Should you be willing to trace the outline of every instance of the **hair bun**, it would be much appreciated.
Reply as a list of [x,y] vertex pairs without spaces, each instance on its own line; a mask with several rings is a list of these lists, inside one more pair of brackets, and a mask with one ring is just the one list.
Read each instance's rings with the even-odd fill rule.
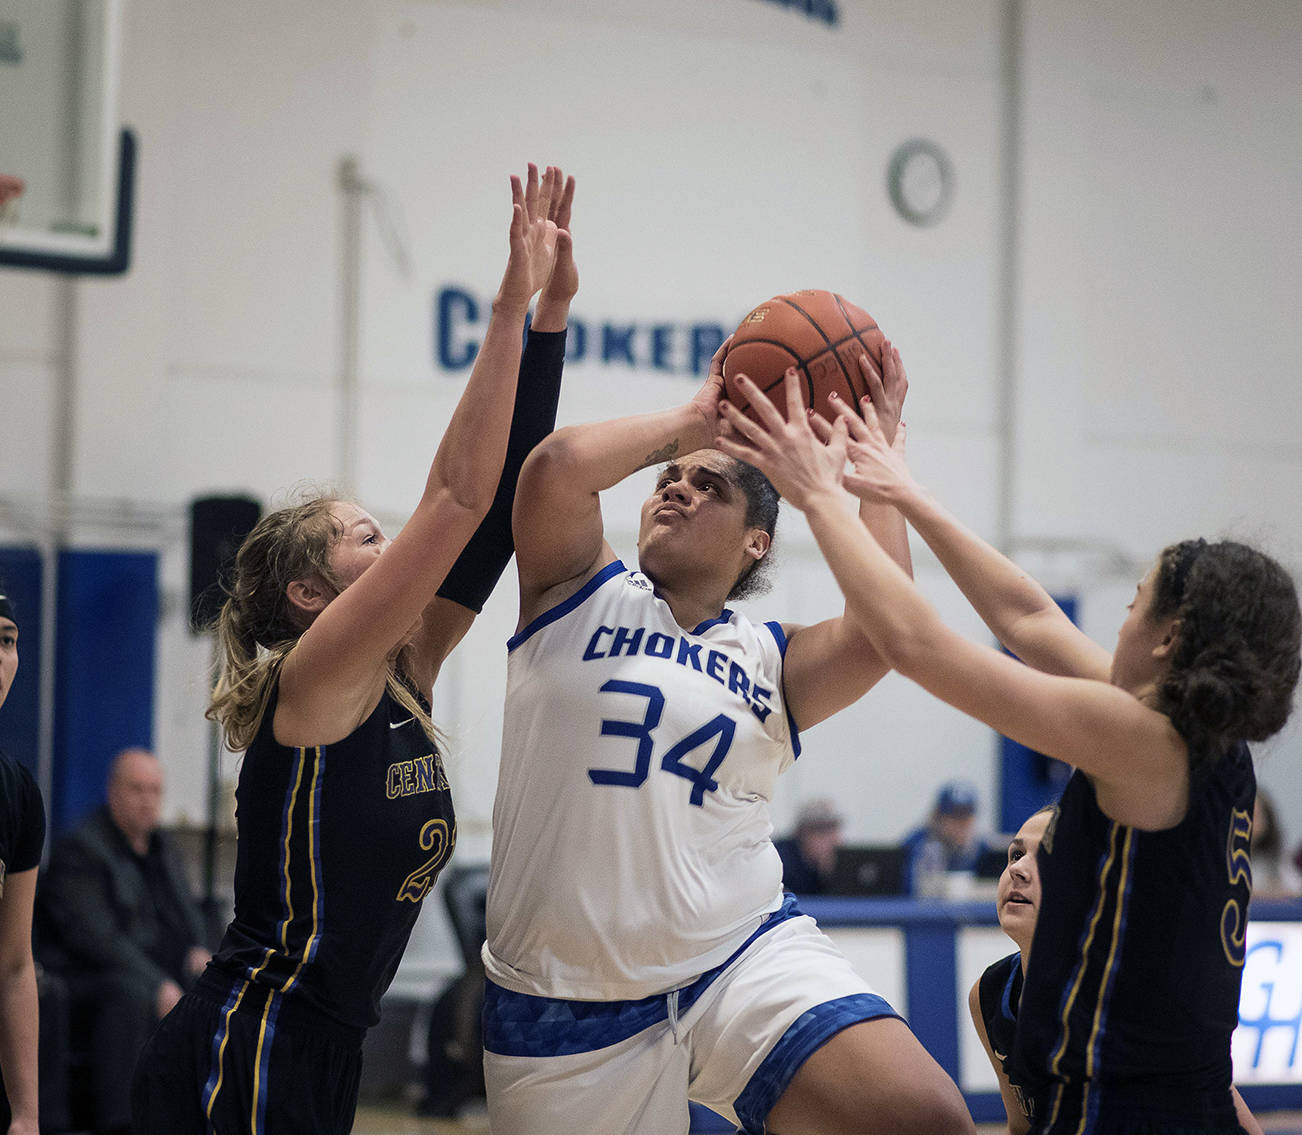
[[1225,672],[1232,668],[1223,659],[1216,664],[1191,670],[1187,675],[1185,687],[1185,705],[1188,713],[1201,728],[1213,734],[1223,734],[1233,732],[1232,728],[1236,705],[1240,701],[1232,676]]
[[1160,615],[1179,617],[1179,642],[1160,686],[1159,705],[1189,744],[1193,769],[1212,764],[1230,742],[1264,740],[1279,731],[1288,719],[1299,674],[1299,645],[1302,640],[1302,613],[1292,578],[1273,558],[1233,540],[1206,544],[1190,541],[1164,550],[1155,590],[1155,609]]

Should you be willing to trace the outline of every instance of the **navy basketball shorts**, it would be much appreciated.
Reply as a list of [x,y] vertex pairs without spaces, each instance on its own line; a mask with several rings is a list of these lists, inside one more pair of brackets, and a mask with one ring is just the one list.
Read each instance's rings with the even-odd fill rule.
[[132,1088],[133,1127],[136,1135],[348,1135],[356,1110],[361,1069],[361,1043],[366,1030],[341,1025],[324,1015],[288,1001],[282,993],[208,972],[160,1023],[139,1058]]

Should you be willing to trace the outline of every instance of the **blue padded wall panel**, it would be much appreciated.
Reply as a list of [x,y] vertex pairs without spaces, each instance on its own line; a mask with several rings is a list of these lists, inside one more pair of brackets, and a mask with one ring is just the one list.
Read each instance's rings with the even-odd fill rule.
[[[1002,735],[1000,741],[998,831],[1010,834],[1015,833],[1029,816],[1042,807],[1057,800],[1065,786],[1071,770],[1062,762],[1030,749]],[[1074,623],[1077,618],[1077,599],[1073,596],[1054,596],[1055,601]]]
[[68,829],[103,801],[107,764],[121,748],[137,745],[152,748],[158,596],[158,556],[154,553],[84,550],[62,550],[58,562],[58,605],[56,619],[56,678],[52,799],[48,806],[54,833]]

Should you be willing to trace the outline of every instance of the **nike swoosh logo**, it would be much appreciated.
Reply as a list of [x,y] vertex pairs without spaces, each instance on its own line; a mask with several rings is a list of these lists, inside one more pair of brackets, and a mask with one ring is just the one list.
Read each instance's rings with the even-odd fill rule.
[[409,717],[409,718],[399,722],[389,722],[389,729],[397,729],[414,721],[414,717]]

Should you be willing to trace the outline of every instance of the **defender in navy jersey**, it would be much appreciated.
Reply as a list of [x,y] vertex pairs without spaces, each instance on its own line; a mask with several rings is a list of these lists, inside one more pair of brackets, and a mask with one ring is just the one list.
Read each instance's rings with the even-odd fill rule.
[[[225,658],[210,714],[222,724],[228,746],[244,751],[237,791],[238,842],[234,918],[201,981],[160,1024],[138,1065],[132,1094],[134,1129],[151,1135],[337,1133],[350,1131],[357,1100],[362,1039],[395,972],[421,904],[456,845],[455,817],[430,712],[432,689],[442,663],[467,630],[512,554],[509,521],[516,479],[526,453],[555,424],[568,306],[578,283],[567,229],[574,185],[557,169],[529,167],[527,182],[514,177],[509,260],[473,371],[435,456],[422,497],[403,531],[390,542],[370,515],[353,503],[322,496],[260,520],[241,546],[217,628]],[[527,305],[542,290],[522,358]]]
[[[999,881],[996,908],[1000,925],[1020,949],[988,967],[972,989],[968,1000],[973,1022],[997,1075],[1012,1135],[1023,1135],[1030,1128],[1033,1091],[1015,1062],[1020,1003],[1025,976],[1030,967],[1033,938],[1043,904],[1038,852],[1050,823],[1057,824],[1055,806],[1038,810],[1025,822],[1008,847],[1008,864]],[[1159,948],[1130,968],[1129,961],[1117,961],[1117,973],[1134,971],[1137,976],[1158,957],[1165,965],[1196,965],[1196,960]],[[1055,949],[1050,941],[1056,936],[1050,931],[1039,940],[1047,947],[1049,983],[1065,990],[1070,983],[1061,976],[1061,957],[1071,957],[1071,950]],[[1106,1061],[1116,1068],[1133,1059],[1138,1080],[1148,1056],[1123,1037]],[[1261,1129],[1235,1089],[1231,1093],[1238,1123],[1247,1135],[1262,1135]],[[1194,1093],[1202,1091],[1202,1080],[1196,1075],[1196,1054],[1190,1054],[1190,1064],[1175,1069],[1190,1079]],[[1153,900],[1134,886],[1127,902],[1132,906]],[[1171,899],[1166,897],[1155,904],[1161,916],[1170,916]],[[1063,913],[1057,904],[1049,903],[1047,918],[1062,919]],[[1168,923],[1173,941],[1179,938],[1175,920]],[[1145,1018],[1154,1007],[1143,1005]],[[1237,1005],[1230,1016],[1237,1019]]]
[[[502,760],[496,800],[485,963],[488,981],[484,1013],[485,1079],[495,1135],[671,1135],[688,1131],[690,1098],[752,1131],[968,1132],[973,1126],[956,1087],[887,1004],[783,891],[769,808],[778,777],[799,755],[799,733],[857,699],[886,672],[873,651],[842,617],[808,627],[753,621],[724,604],[750,593],[770,549],[778,498],[761,473],[712,449],[726,342],[695,400],[677,409],[560,430],[536,449],[522,473],[514,524],[522,596],[519,628],[510,643]],[[637,571],[626,568],[605,539],[598,495],[640,468],[668,460],[641,512]],[[870,508],[865,515],[908,561],[899,519]],[[904,387],[877,383],[874,394],[894,422]]]
[[1246,851],[1256,783],[1247,747],[1240,742],[1191,782],[1186,815],[1173,827],[1153,832],[1116,824],[1099,807],[1094,786],[1082,772],[1072,774],[1040,853],[1043,898],[1013,1056],[1014,1066],[1038,1098],[1045,1100],[1044,1131],[1073,1131],[1096,1114],[1120,1114],[1166,1120],[1193,1130],[1234,1130],[1249,1123],[1231,1085],[1230,1042],[1237,1023],[1251,873]]
[[[937,696],[1033,749],[1057,757],[1076,768],[1038,852],[1043,898],[1021,996],[1011,1069],[1032,1095],[1034,1133],[1239,1132],[1231,1086],[1230,1037],[1236,1018],[1251,877],[1248,855],[1254,782],[1245,740],[1266,739],[1285,724],[1298,678],[1302,624],[1293,580],[1271,559],[1239,543],[1188,541],[1166,548],[1138,587],[1112,656],[1081,634],[1042,588],[950,517],[914,481],[869,401],[861,419],[843,405],[834,425],[805,419],[793,374],[786,383],[789,424],[754,387],[742,384],[764,418],[760,427],[728,407],[723,451],[758,464],[804,513],[860,627],[892,666]],[[864,499],[895,506],[921,535],[1013,657],[968,642],[950,630],[882,548],[836,504],[842,484]],[[897,351],[885,358],[886,373],[902,370]]]
[[416,718],[386,691],[373,712],[345,739],[329,746],[287,747],[275,741],[273,725],[278,696],[274,690],[260,727],[242,762],[237,793],[241,838],[235,877],[236,910],[211,967],[237,984],[248,979],[268,985],[355,1029],[365,1029],[379,1021],[379,1000],[391,980],[425,896],[454,848],[456,829],[450,791],[439,754]]

